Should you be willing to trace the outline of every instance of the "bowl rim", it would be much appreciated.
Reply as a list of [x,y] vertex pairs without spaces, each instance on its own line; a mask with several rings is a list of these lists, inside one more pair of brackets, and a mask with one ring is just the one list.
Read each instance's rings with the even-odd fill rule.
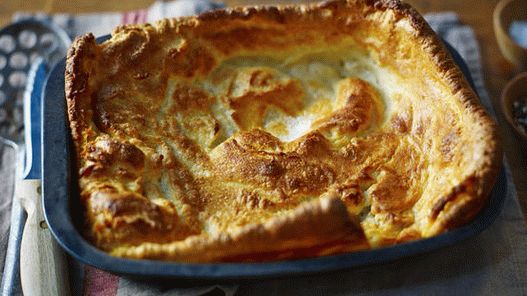
[[505,38],[507,40],[515,46],[521,49],[527,53],[527,48],[521,45],[512,38],[509,33],[504,26],[502,19],[502,14],[505,8],[515,2],[522,3],[526,3],[527,8],[527,2],[524,2],[524,0],[500,0],[494,9],[493,16],[495,30],[499,30],[500,32]]
[[511,97],[510,93],[513,88],[514,87],[524,81],[525,85],[526,85],[525,90],[525,95],[527,95],[527,72],[521,72],[510,80],[507,83],[501,94],[501,100],[500,100],[502,111],[507,121],[513,128],[522,139],[527,140],[527,132],[518,127],[514,120],[512,112],[512,108],[511,102],[512,104],[514,98]]
[[497,44],[503,57],[519,71],[527,69],[527,48],[521,45],[510,36],[508,28],[504,27],[503,17],[503,13],[506,8],[518,2],[521,6],[523,3],[527,4],[527,1],[523,2],[525,0],[500,0],[494,9],[492,19],[495,38]]

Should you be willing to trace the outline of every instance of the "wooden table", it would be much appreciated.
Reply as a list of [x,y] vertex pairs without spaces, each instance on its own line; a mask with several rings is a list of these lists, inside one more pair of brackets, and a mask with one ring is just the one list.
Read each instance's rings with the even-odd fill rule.
[[[511,65],[506,62],[499,50],[495,39],[492,24],[492,14],[498,0],[406,0],[422,13],[441,11],[456,11],[460,17],[461,21],[469,25],[474,29],[481,48],[484,74],[488,90],[497,113],[504,149],[509,162],[523,211],[527,214],[527,156],[526,147],[522,145],[508,125],[499,108],[499,101],[500,95],[507,81],[513,77],[515,73]],[[29,1],[25,0],[2,0],[0,4],[0,26],[7,24],[15,11],[42,11],[48,13],[60,12],[75,13],[87,12],[129,10],[144,8],[151,4],[154,0],[76,0],[72,1],[54,0]],[[295,2],[314,2],[307,0],[288,1],[284,0],[223,0],[228,6],[250,4],[265,4]]]

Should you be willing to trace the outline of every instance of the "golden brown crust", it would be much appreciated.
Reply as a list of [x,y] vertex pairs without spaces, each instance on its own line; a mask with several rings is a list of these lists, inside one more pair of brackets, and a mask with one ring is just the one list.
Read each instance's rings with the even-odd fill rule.
[[[212,236],[195,236],[184,243],[162,244],[155,243],[143,244],[137,247],[125,247],[115,249],[112,254],[125,257],[160,259],[190,262],[232,261],[238,259],[245,261],[258,261],[265,258],[267,260],[292,257],[314,256],[328,252],[327,247],[333,251],[350,251],[368,248],[368,245],[357,222],[349,219],[346,209],[336,196],[330,196],[310,203],[306,203],[296,209],[291,213],[261,224],[253,224],[225,233],[218,233]],[[321,245],[319,241],[324,241],[326,245],[321,249],[313,248]],[[304,250],[309,250],[309,254],[304,254]]]
[[200,16],[161,21],[153,25],[117,27],[111,39],[98,46],[92,34],[77,38],[68,54],[66,73],[66,94],[71,130],[76,149],[81,195],[87,214],[86,235],[101,249],[118,256],[194,262],[278,260],[352,251],[433,236],[471,221],[485,204],[500,167],[501,152],[494,122],[488,117],[446,49],[419,14],[409,6],[396,1],[341,0],[308,6],[250,7],[211,11]]

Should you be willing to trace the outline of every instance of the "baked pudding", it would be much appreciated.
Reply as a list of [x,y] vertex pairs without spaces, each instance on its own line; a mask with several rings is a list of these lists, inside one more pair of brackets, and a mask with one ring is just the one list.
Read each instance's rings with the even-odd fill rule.
[[502,160],[493,122],[478,103],[476,97],[441,42],[418,13],[409,6],[396,1],[347,0],[327,2],[308,6],[250,7],[219,10],[192,17],[165,20],[152,24],[123,26],[115,29],[110,39],[98,45],[91,33],[76,39],[68,54],[65,87],[71,133],[75,146],[80,196],[84,209],[84,235],[99,248],[115,256],[189,262],[254,262],[320,256],[380,247],[434,236],[470,222],[485,204]]

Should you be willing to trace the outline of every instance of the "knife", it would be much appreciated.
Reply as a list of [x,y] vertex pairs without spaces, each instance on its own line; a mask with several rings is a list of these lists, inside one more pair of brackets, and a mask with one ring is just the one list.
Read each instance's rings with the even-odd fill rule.
[[43,86],[48,69],[44,61],[40,58],[33,65],[29,73],[27,88],[24,97],[24,107],[25,143],[26,159],[24,171],[24,179],[17,180],[15,184],[15,196],[27,213],[27,217],[22,236],[20,255],[20,271],[22,290],[25,295],[69,295],[69,283],[67,269],[67,262],[64,254],[53,237],[47,226],[44,216],[42,205],[41,186],[41,111]]

